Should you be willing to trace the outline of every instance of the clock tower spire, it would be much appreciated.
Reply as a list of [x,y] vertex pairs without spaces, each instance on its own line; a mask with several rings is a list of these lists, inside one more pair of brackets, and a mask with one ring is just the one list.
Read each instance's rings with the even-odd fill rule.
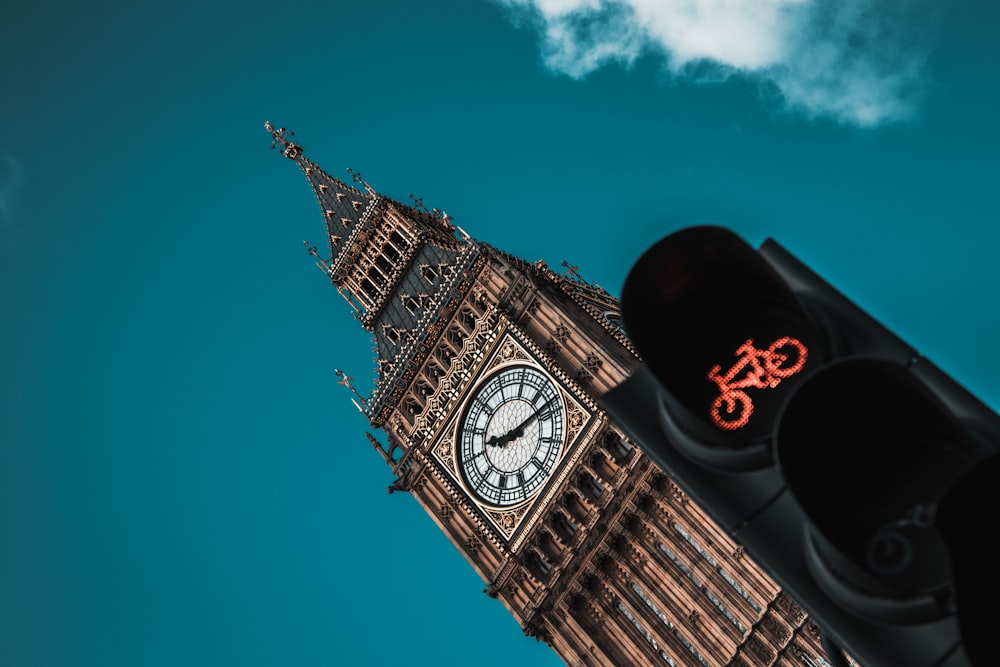
[[[596,398],[622,382],[640,362],[620,322],[618,300],[601,287],[583,280],[574,266],[564,262],[567,274],[554,273],[544,261],[528,262],[470,237],[446,216],[411,196],[413,206],[380,195],[352,171],[349,183],[333,177],[308,160],[290,132],[265,123],[273,145],[302,169],[316,196],[330,245],[329,259],[309,250],[373,339],[378,369],[374,393],[355,401],[374,428],[366,437],[395,475],[389,491],[408,491],[483,579],[486,593],[500,601],[529,635],[546,642],[569,665],[652,664],[747,667],[751,665],[818,664],[824,655],[816,626],[739,547],[654,464],[632,445],[599,405]],[[341,383],[353,391],[349,376],[338,371]]]

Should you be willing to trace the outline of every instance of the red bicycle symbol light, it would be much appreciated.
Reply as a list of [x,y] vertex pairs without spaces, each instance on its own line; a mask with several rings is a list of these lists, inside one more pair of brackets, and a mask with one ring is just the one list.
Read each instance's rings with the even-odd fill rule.
[[782,380],[801,371],[807,361],[807,348],[797,339],[786,336],[778,339],[765,349],[755,348],[751,338],[736,349],[737,362],[724,374],[720,376],[721,366],[715,364],[706,377],[718,385],[721,394],[712,403],[710,414],[715,425],[722,429],[733,430],[743,427],[748,423],[754,408],[751,398],[744,390],[749,388],[766,389],[777,387]]

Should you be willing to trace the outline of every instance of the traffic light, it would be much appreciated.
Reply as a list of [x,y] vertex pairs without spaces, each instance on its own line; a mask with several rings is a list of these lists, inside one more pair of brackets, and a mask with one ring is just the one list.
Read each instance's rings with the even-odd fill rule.
[[771,239],[756,249],[725,227],[699,226],[676,231],[648,249],[630,270],[622,292],[623,323],[644,364],[627,380],[600,399],[603,406],[641,448],[682,486],[816,621],[830,645],[841,648],[866,667],[978,666],[997,661],[983,646],[985,634],[998,627],[998,571],[987,559],[996,524],[987,494],[1000,478],[1000,417]]

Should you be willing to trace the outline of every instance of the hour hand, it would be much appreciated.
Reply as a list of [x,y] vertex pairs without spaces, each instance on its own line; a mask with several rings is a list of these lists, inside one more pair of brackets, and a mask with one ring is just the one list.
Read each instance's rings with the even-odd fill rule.
[[490,446],[498,446],[502,447],[509,442],[518,437],[517,428],[502,435],[494,435],[486,440],[486,444]]
[[514,429],[502,435],[496,435],[492,436],[486,440],[486,444],[492,446],[503,447],[517,438],[523,435],[524,423]]

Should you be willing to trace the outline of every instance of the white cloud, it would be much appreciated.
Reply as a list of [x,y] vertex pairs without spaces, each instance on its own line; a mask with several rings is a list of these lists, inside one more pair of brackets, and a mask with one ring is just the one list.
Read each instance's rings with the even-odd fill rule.
[[656,54],[668,72],[707,81],[704,71],[711,72],[712,81],[736,74],[756,79],[788,108],[813,117],[827,117],[837,121],[867,127],[907,119],[914,111],[922,81],[922,65],[926,53],[929,0],[494,0],[512,10],[514,19],[530,19],[541,31],[545,63],[552,69],[578,79],[607,64],[631,65],[640,55]]
[[0,155],[0,226],[5,224],[11,219],[15,193],[19,189],[21,172],[19,163],[9,154],[3,151]]

